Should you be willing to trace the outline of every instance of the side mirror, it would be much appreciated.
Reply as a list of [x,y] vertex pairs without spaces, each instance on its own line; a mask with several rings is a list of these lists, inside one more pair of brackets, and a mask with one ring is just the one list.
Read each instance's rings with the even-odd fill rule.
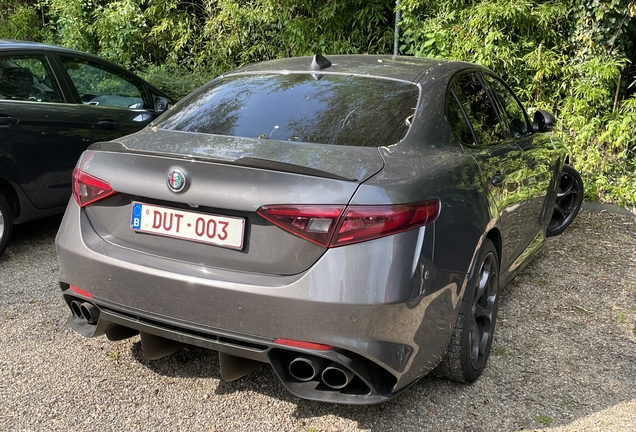
[[544,110],[537,110],[534,115],[533,124],[533,130],[536,132],[550,132],[555,128],[556,124],[556,118],[550,113]]
[[157,114],[160,114],[164,112],[168,109],[169,103],[168,99],[167,99],[163,97],[155,96],[154,99],[154,109]]

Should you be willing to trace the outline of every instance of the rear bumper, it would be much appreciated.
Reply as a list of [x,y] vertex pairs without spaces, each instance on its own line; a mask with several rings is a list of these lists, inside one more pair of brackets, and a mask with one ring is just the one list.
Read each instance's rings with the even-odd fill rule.
[[[395,390],[396,378],[373,363],[351,352],[338,348],[322,351],[277,345],[272,339],[256,337],[218,329],[204,328],[189,323],[172,320],[165,322],[115,310],[91,299],[90,303],[96,305],[99,310],[99,322],[95,325],[88,325],[85,321],[73,314],[68,319],[69,325],[86,337],[106,335],[110,340],[118,340],[140,334],[144,352],[149,358],[154,359],[170,354],[180,349],[182,345],[193,345],[215,350],[220,353],[221,375],[225,380],[230,381],[241,377],[263,364],[270,364],[286,388],[292,393],[300,397],[313,400],[352,404],[372,404],[384,402],[404,389]],[[322,382],[321,372],[328,364],[338,364],[342,369],[353,372],[353,378],[346,388],[338,389],[330,388]],[[306,381],[295,379],[290,372],[290,363],[301,357],[309,360],[322,361],[322,370],[318,370],[318,375]],[[81,298],[63,285],[65,299],[70,302]]]
[[[91,326],[72,314],[68,322],[83,335],[89,337],[106,334],[113,340],[134,334],[129,329],[148,335],[213,349],[225,354],[226,364],[231,356],[271,364],[287,388],[293,393],[304,398],[345,403],[377,403],[388,399],[436,366],[448,343],[457,314],[458,304],[466,275],[435,271],[431,262],[434,226],[356,245],[328,250],[312,268],[298,275],[282,276],[231,272],[163,258],[115,246],[95,233],[83,212],[71,200],[56,240],[61,269],[60,280],[64,295],[69,305],[72,300],[89,301],[99,309],[99,321]],[[319,378],[300,383],[289,374],[289,363],[300,355],[327,359],[353,372],[359,385],[343,389],[326,388]],[[306,341],[334,346],[331,351],[315,351],[278,345],[273,341],[278,338]],[[91,294],[90,299],[69,290],[71,284]]]

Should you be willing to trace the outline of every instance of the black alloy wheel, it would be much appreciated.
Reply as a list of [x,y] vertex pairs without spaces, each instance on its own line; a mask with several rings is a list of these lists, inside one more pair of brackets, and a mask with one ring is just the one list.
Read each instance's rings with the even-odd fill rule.
[[559,183],[556,200],[551,220],[548,226],[546,234],[549,237],[559,235],[572,223],[579,211],[582,204],[584,191],[583,182],[579,173],[571,166],[566,164],[563,168]]
[[11,236],[12,228],[12,224],[10,215],[9,206],[6,200],[2,194],[0,194],[0,257],[7,247]]
[[446,353],[440,364],[434,372],[436,375],[460,382],[474,382],[483,372],[489,355],[495,330],[498,301],[499,275],[499,264],[497,252],[492,242],[488,239],[484,239],[477,261],[476,270],[466,288],[453,334]]
[[470,348],[470,357],[472,369],[477,370],[483,369],[489,353],[494,334],[498,287],[497,263],[494,253],[489,252],[484,259],[481,265],[478,282],[474,288],[474,294],[472,300],[470,319],[470,331],[468,334],[468,345]]

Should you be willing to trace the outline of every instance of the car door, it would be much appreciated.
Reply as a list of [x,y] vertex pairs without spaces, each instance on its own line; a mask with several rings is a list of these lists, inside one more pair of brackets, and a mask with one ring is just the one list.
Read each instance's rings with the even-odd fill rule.
[[504,126],[492,99],[477,72],[471,72],[457,77],[453,80],[447,106],[447,116],[454,130],[467,152],[471,154],[479,166],[493,209],[493,216],[499,218],[502,229],[502,268],[504,269],[525,249],[524,232],[523,207],[526,201],[525,179],[527,172],[523,159],[523,151],[515,142],[507,137]]
[[141,129],[157,117],[154,99],[143,82],[133,75],[113,65],[90,58],[86,58],[78,55],[65,54],[59,56],[62,67],[67,74],[72,87],[71,91],[76,92],[75,96],[81,101],[80,108],[90,124],[91,138],[95,141],[106,141],[115,139],[121,136],[133,133]]
[[50,58],[46,53],[25,51],[0,54],[0,162],[18,184],[35,207],[42,209],[65,205],[70,197],[71,173],[79,156],[91,142],[86,118],[61,83]]
[[559,158],[559,153],[548,134],[534,133],[525,110],[512,91],[498,78],[489,74],[484,74],[483,77],[494,96],[497,107],[504,122],[507,134],[523,151],[523,156],[527,171],[527,175],[524,184],[527,195],[527,203],[524,207],[524,213],[523,217],[526,221],[525,243],[529,243],[546,226],[551,216],[556,195],[548,193],[554,190],[554,181],[558,178]]

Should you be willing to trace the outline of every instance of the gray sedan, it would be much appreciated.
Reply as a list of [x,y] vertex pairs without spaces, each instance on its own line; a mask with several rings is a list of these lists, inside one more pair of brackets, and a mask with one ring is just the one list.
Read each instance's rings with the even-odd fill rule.
[[546,234],[562,232],[577,214],[583,192],[579,176],[569,165],[563,146],[551,132],[555,119],[547,112],[537,110],[532,121],[508,86],[490,70],[469,63],[387,56],[318,56],[265,62],[244,67],[213,80],[178,103],[142,131],[117,140],[92,145],[81,157],[73,174],[74,199],[70,201],[56,241],[61,266],[60,287],[71,312],[67,323],[85,337],[104,335],[114,341],[140,334],[143,350],[150,360],[168,355],[191,343],[219,351],[222,378],[235,381],[264,364],[270,364],[287,389],[302,398],[339,403],[364,404],[384,402],[430,372],[460,382],[476,381],[486,366],[495,328],[499,290],[519,272],[543,246]]

